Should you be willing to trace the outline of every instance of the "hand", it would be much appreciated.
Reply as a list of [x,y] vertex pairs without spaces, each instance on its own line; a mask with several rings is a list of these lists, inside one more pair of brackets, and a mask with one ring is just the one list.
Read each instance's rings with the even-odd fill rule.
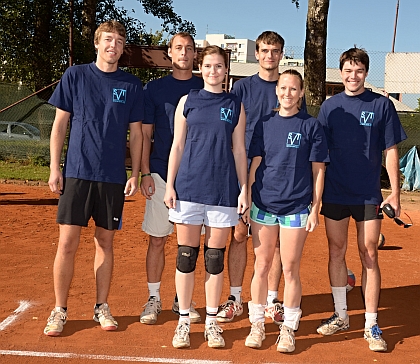
[[141,178],[140,186],[141,192],[142,194],[145,198],[150,200],[152,195],[155,193],[155,185],[154,180],[152,176],[145,176]]
[[61,195],[63,190],[63,179],[62,172],[59,170],[52,170],[50,173],[48,184],[50,188],[50,189],[53,193]]
[[395,195],[391,194],[381,203],[380,207],[382,208],[387,203],[391,205],[395,212],[395,217],[399,217],[401,212],[401,208],[399,195]]
[[130,178],[129,178],[126,184],[124,191],[125,196],[133,196],[137,193],[138,189],[138,177],[132,177]]
[[313,232],[318,225],[319,225],[319,220],[318,215],[313,209],[312,211],[308,216],[308,218],[306,226],[306,231],[311,232]]
[[[238,197],[238,202],[237,213],[240,215],[244,215],[245,213],[249,208],[248,200],[246,190],[244,187]],[[249,212],[248,215],[249,217]]]
[[164,198],[164,202],[165,206],[169,209],[177,207],[176,206],[176,194],[175,189],[167,185],[166,188],[166,192]]

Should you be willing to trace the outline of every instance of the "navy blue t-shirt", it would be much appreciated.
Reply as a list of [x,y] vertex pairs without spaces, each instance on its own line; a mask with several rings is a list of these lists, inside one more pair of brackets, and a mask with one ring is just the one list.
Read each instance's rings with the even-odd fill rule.
[[[236,81],[233,86],[231,92],[239,96],[244,106],[246,117],[246,130],[245,135],[246,151],[248,152],[256,123],[265,116],[271,114],[274,109],[278,107],[278,99],[276,93],[276,89],[277,81],[265,81],[257,74],[256,74]],[[306,112],[306,103],[304,98],[300,110]]]
[[267,212],[279,215],[290,215],[301,211],[312,203],[313,191],[312,162],[329,162],[328,149],[324,131],[318,120],[301,111],[292,117],[281,117],[278,112],[274,112],[269,116],[260,120],[256,125],[249,153],[249,159],[260,155],[262,159],[255,175],[255,182],[252,186],[252,200],[257,207]]
[[175,182],[175,188],[178,200],[217,206],[236,207],[238,203],[239,188],[234,158],[232,150],[232,135],[238,123],[241,109],[241,102],[236,95],[229,93],[212,93],[203,89],[190,91],[186,100],[184,108],[184,115],[187,120],[187,132],[185,146],[180,165]]
[[406,139],[406,135],[402,127],[394,106],[388,98],[368,90],[357,96],[348,96],[343,92],[328,99],[322,104],[318,118],[324,127],[328,143],[331,163],[327,166],[323,198],[323,202],[336,204],[359,205],[370,204],[379,205],[382,201],[380,178],[382,158],[382,151]]
[[154,138],[153,149],[150,158],[150,171],[153,173],[158,173],[162,179],[166,181],[167,177],[168,161],[173,139],[174,119],[175,110],[181,97],[187,94],[192,89],[199,89],[203,88],[203,79],[199,77],[194,76],[188,80],[181,80],[175,79],[171,74],[162,78],[151,81],[144,87],[145,95],[145,116],[143,124],[154,124]]
[[144,100],[142,84],[138,78],[119,69],[114,72],[103,72],[93,63],[83,65],[73,66],[67,69],[50,99],[49,103],[71,114],[68,146],[63,173],[63,177],[70,177],[92,181],[125,184],[127,178],[125,168],[125,164],[127,133],[129,123],[142,121],[144,117]]

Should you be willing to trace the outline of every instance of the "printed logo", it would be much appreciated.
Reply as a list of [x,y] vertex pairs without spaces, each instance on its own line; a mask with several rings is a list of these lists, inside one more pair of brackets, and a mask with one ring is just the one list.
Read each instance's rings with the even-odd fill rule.
[[221,120],[229,123],[232,124],[233,120],[233,110],[231,109],[225,108],[221,108],[220,111],[220,116]]
[[126,92],[128,92],[124,89],[113,89],[113,102],[121,103],[125,103],[126,101]]
[[299,133],[293,132],[289,132],[288,135],[287,140],[286,147],[295,148],[299,148],[301,140],[302,135]]
[[115,217],[112,219],[115,221],[119,221],[119,218]]
[[374,119],[374,112],[364,111],[361,112],[360,121],[360,125],[365,126],[372,126]]

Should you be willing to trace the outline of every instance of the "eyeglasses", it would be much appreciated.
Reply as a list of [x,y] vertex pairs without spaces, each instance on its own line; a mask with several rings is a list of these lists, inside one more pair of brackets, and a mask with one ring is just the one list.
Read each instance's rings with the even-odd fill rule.
[[410,223],[406,223],[401,220],[400,218],[396,217],[394,217],[394,220],[397,225],[402,226],[405,228],[408,228],[412,226],[413,224],[413,223],[409,215],[405,213],[404,213],[408,218],[410,221]]
[[247,207],[244,212],[241,214],[239,214],[239,216],[238,220],[242,221],[242,222],[247,228],[247,235],[245,236],[250,237],[252,233],[251,230],[251,226],[249,222],[244,221],[243,217],[244,213],[249,209]]
[[393,219],[397,225],[402,226],[405,228],[408,228],[413,225],[412,221],[410,217],[407,213],[403,213],[409,218],[410,222],[408,224],[402,221],[399,217],[395,217],[395,212],[391,205],[389,204],[385,204],[382,208],[383,211],[388,217]]

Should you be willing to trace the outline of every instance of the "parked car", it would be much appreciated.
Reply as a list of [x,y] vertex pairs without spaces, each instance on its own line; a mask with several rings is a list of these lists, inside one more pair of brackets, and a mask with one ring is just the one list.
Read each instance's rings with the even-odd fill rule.
[[19,140],[25,140],[29,139],[34,140],[40,140],[40,130],[32,125],[26,123],[20,122],[0,121],[0,139]]

